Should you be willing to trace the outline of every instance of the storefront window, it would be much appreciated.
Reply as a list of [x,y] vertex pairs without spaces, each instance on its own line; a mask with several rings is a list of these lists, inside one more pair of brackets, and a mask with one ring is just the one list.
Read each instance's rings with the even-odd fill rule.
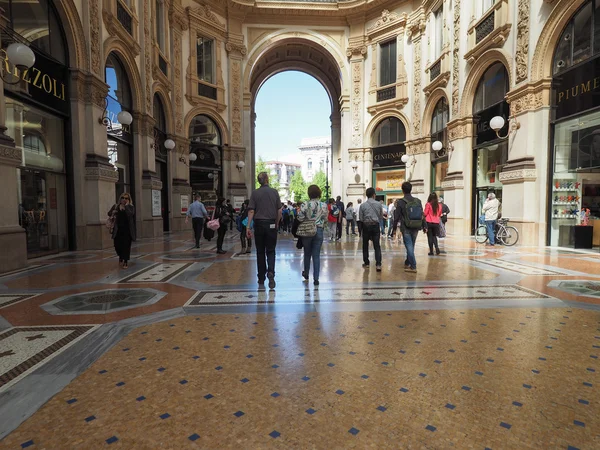
[[155,120],[154,136],[155,152],[155,168],[157,176],[162,181],[162,187],[160,192],[161,198],[161,207],[163,222],[163,231],[167,232],[170,228],[168,209],[168,199],[169,197],[168,192],[169,183],[167,150],[164,146],[164,143],[167,138],[166,131],[166,120],[160,96],[156,92],[153,102],[153,116]]
[[[447,124],[449,116],[449,108],[446,99],[442,98],[437,103],[432,116],[431,127],[431,144],[437,141],[441,141],[445,149],[448,147],[447,136]],[[446,151],[442,149],[441,153],[431,152],[431,159],[432,165],[431,190],[439,195],[443,195],[442,186],[442,182],[446,177],[448,169],[448,157]]]
[[66,214],[66,177],[64,171],[65,148],[64,143],[64,120],[6,96],[6,133],[14,139],[16,147],[23,150],[23,160],[17,172],[21,182],[18,186],[19,223],[26,231],[27,248],[29,257],[64,250],[68,248]]
[[196,160],[190,163],[190,180],[193,190],[202,193],[214,195],[215,191],[220,192],[221,181],[220,176],[222,164],[221,143],[221,133],[216,123],[210,117],[203,115],[197,115],[192,121],[189,128],[190,152],[196,154]]

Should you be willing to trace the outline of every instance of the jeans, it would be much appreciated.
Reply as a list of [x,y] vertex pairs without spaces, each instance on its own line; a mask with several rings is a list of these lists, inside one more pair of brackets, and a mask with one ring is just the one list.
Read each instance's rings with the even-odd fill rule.
[[349,232],[349,228],[351,225],[352,233],[353,234],[355,234],[355,223],[354,219],[352,219],[346,221],[346,233],[348,236]]
[[439,228],[439,224],[427,222],[427,233],[429,249],[430,253],[433,253],[434,246],[438,254],[440,252],[438,242]]
[[329,238],[330,240],[334,240],[336,238],[337,230],[337,222],[328,222]]
[[382,256],[380,244],[380,228],[379,224],[375,223],[364,223],[363,226],[363,260],[364,264],[369,265],[369,240],[373,241],[373,245],[375,252],[376,265],[381,267],[382,261]]
[[227,224],[224,225],[221,225],[217,231],[218,235],[217,240],[217,251],[223,250],[222,249],[223,243],[225,235],[227,231]]
[[240,234],[241,245],[242,247],[242,252],[246,251],[246,252],[252,248],[252,240],[251,238],[247,238],[247,227],[244,226]]
[[315,236],[311,237],[301,237],[304,251],[304,271],[308,275],[310,271],[311,257],[313,262],[313,277],[315,281],[319,281],[320,267],[320,254],[324,238],[323,236],[324,232],[323,227],[317,227],[317,232]]
[[492,220],[490,221],[486,220],[485,222],[487,230],[488,238],[490,245],[495,245],[495,236],[496,220]]
[[192,223],[194,234],[196,247],[199,247],[200,243],[201,235],[202,235],[204,219],[202,218],[192,218]]
[[275,275],[275,251],[277,243],[278,230],[277,229],[275,220],[254,220],[254,229],[255,243],[257,255],[257,260],[258,278],[259,282],[264,282],[266,278],[267,272],[271,272]]
[[417,269],[416,257],[415,259],[414,249],[419,231],[418,229],[405,229],[402,231],[403,241],[406,249],[407,255],[405,262],[405,266],[410,266],[411,269]]
[[389,218],[388,221],[388,236],[390,237],[394,237],[395,235],[394,219],[393,218]]
[[380,221],[380,225],[381,235],[385,235],[386,224],[386,220],[385,219],[381,219]]

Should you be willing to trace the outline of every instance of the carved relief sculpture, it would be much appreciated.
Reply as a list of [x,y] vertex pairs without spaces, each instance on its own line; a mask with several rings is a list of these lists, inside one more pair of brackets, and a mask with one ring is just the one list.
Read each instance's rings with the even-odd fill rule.
[[91,55],[92,72],[98,76],[102,75],[101,52],[100,20],[99,11],[99,0],[90,0],[89,4],[90,20],[90,33]]
[[241,60],[237,59],[231,59],[231,103],[232,107],[231,112],[232,145],[242,145],[242,131],[241,133],[242,119],[241,92]]
[[414,73],[413,96],[413,129],[414,137],[420,136],[421,130],[421,72],[421,40],[420,35],[416,37],[413,37],[414,51]]
[[360,147],[362,142],[362,106],[361,108],[362,100],[361,79],[363,64],[362,60],[360,60],[351,62],[352,66],[352,145],[355,147]]
[[145,87],[146,111],[150,113],[153,109],[152,96],[152,50],[150,28],[150,20],[151,10],[150,12],[151,3],[145,0],[143,9],[144,19],[144,35],[145,59],[144,63]]
[[454,0],[454,28],[453,59],[452,89],[452,117],[455,118],[459,112],[459,84],[460,58],[459,54],[460,46],[460,0]]
[[519,0],[518,5],[517,41],[517,46],[515,58],[516,60],[516,79],[517,83],[527,80],[528,74],[529,29],[530,5],[530,0]]

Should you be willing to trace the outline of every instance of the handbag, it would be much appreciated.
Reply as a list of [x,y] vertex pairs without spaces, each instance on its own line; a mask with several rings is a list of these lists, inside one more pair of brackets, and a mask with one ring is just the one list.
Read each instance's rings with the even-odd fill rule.
[[[314,237],[317,233],[316,219],[320,217],[318,216],[313,219],[300,222],[296,234],[299,237]],[[310,211],[308,204],[307,206],[307,210]]]
[[110,233],[113,233],[115,224],[116,222],[116,218],[118,207],[117,209],[116,204],[113,208],[113,211],[109,217],[106,222],[106,226]]
[[219,229],[220,227],[220,223],[219,219],[214,219],[215,211],[214,209],[213,212],[212,219],[207,223],[207,227],[213,231],[215,231]]

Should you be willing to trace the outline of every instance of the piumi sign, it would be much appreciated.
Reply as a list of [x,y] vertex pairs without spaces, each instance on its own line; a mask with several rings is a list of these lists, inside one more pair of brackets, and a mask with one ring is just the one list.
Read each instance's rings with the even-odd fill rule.
[[553,106],[556,120],[573,115],[581,113],[600,106],[600,57],[599,57],[578,66],[566,72],[554,77],[553,84]]

